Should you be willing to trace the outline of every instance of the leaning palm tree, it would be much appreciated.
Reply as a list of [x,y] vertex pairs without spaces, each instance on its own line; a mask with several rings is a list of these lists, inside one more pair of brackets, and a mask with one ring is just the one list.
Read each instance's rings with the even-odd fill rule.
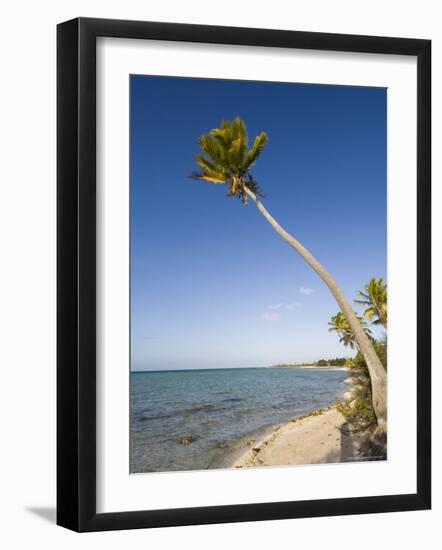
[[377,325],[381,324],[387,329],[387,285],[383,283],[383,278],[375,279],[377,278],[371,278],[369,282],[365,287],[365,292],[359,290],[357,294],[362,298],[359,300],[355,300],[355,303],[365,306],[364,317]]
[[[329,332],[335,332],[339,335],[339,340],[344,346],[348,346],[352,349],[360,349],[356,341],[352,330],[347,320],[341,311],[336,314],[337,315],[332,316],[330,322],[328,323],[329,327]],[[363,318],[357,315],[358,320],[365,331],[369,339],[372,340],[372,334],[370,330],[367,326],[367,324]]]
[[349,303],[333,278],[312,254],[270,215],[259,198],[265,196],[250,171],[268,142],[268,137],[265,131],[256,136],[249,150],[247,130],[243,120],[238,117],[231,121],[222,121],[220,127],[213,129],[207,134],[200,137],[199,142],[201,154],[196,155],[195,160],[200,170],[191,176],[195,179],[202,180],[217,185],[225,184],[228,190],[227,195],[239,198],[244,204],[250,198],[264,217],[276,231],[291,247],[295,249],[328,286],[348,322],[358,346],[366,361],[370,375],[373,393],[373,407],[378,421],[378,430],[382,433],[386,433],[386,373],[369,338]]

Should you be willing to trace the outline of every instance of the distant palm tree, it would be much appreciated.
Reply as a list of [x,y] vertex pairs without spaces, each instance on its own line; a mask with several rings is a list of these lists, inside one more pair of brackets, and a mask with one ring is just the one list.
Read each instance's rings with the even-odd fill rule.
[[[337,314],[333,316],[328,324],[330,327],[328,332],[336,332],[339,337],[339,341],[345,346],[349,346],[352,350],[356,347],[359,352],[359,347],[356,341],[352,330],[347,320],[341,311],[337,313]],[[372,340],[372,334],[365,321],[362,317],[358,316],[357,317],[361,325],[364,329],[369,339]]]
[[359,290],[357,294],[363,299],[359,300],[355,300],[355,303],[365,306],[364,317],[376,324],[381,324],[387,329],[387,285],[383,283],[383,278],[375,279],[377,278],[371,278],[369,284],[365,285],[365,292]]
[[247,130],[243,120],[238,117],[231,121],[222,121],[221,126],[200,137],[199,144],[202,154],[196,155],[195,159],[201,171],[191,174],[194,179],[203,180],[213,184],[227,184],[228,191],[227,195],[239,198],[245,204],[250,197],[264,217],[282,238],[299,253],[315,272],[319,275],[329,288],[346,318],[361,352],[365,359],[371,377],[374,410],[377,418],[379,431],[385,434],[387,413],[386,404],[386,373],[369,338],[349,303],[333,278],[311,253],[273,218],[258,198],[264,196],[257,182],[249,172],[262,152],[268,141],[268,136],[264,131],[254,138],[253,146],[249,149]]

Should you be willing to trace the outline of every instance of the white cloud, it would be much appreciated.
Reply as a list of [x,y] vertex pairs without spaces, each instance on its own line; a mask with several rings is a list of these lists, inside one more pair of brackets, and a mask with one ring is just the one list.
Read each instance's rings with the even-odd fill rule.
[[292,310],[302,305],[298,302],[292,302],[290,303],[276,303],[268,306],[267,311],[261,314],[260,318],[265,321],[269,321],[273,322],[278,321],[282,318],[280,312],[283,310]]
[[280,314],[278,313],[269,312],[265,312],[261,314],[261,320],[273,322],[281,320],[280,319]]
[[276,304],[275,304],[268,306],[268,309],[273,310],[277,310],[281,309],[284,305],[283,303],[278,303]]
[[292,303],[284,304],[284,309],[289,310],[291,310],[297,307],[299,307],[302,305],[298,302],[294,302]]
[[283,309],[287,310],[291,310],[302,305],[298,302],[294,302],[290,303],[279,303],[267,306],[269,310],[279,310]]
[[308,287],[300,287],[299,290],[300,293],[307,296],[311,295],[313,293],[313,289]]

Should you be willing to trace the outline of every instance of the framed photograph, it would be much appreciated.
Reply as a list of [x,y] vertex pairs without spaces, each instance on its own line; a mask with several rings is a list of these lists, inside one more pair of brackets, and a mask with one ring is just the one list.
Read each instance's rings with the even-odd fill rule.
[[430,40],[80,18],[58,25],[58,524],[78,532],[428,509],[430,505],[430,102]]

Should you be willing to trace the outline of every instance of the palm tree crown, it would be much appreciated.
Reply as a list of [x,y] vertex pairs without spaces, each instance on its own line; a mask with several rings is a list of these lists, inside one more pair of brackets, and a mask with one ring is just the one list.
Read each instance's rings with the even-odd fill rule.
[[200,136],[199,145],[202,153],[195,156],[196,162],[201,170],[192,174],[192,178],[206,181],[213,184],[224,184],[228,186],[228,196],[236,196],[246,204],[248,196],[245,191],[245,187],[260,197],[264,196],[258,184],[249,172],[255,163],[268,141],[267,133],[262,132],[254,138],[253,146],[249,149],[246,125],[239,116],[232,121],[223,120],[219,128],[212,129],[208,134]]
[[365,292],[359,290],[357,294],[363,299],[355,300],[355,303],[365,306],[364,317],[376,324],[381,324],[387,329],[387,285],[383,283],[383,278],[375,279],[377,278],[371,278],[369,283],[365,287]]
[[[336,332],[339,336],[339,341],[354,350],[356,344],[354,335],[352,330],[346,318],[342,312],[338,312],[337,314],[332,317],[329,323],[329,332]],[[367,326],[367,324],[362,317],[358,316],[357,317],[365,331],[368,337],[372,340],[372,335],[370,330]]]

